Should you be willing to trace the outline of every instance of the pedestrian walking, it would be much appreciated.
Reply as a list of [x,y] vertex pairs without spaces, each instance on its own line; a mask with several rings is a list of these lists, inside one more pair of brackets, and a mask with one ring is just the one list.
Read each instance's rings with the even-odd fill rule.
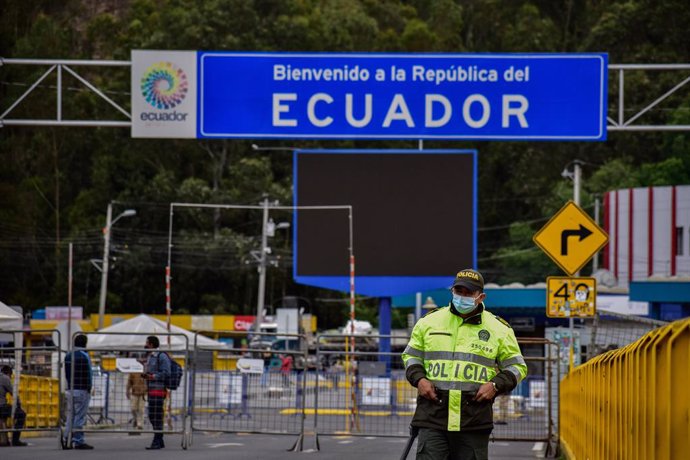
[[74,337],[74,350],[67,354],[64,363],[64,368],[67,384],[66,398],[67,402],[67,415],[65,436],[62,440],[63,449],[75,449],[90,450],[94,447],[85,442],[83,428],[86,422],[93,381],[91,359],[85,350],[88,340],[86,335],[80,334]]
[[458,271],[452,286],[452,299],[448,306],[433,310],[418,321],[413,330],[410,341],[403,354],[407,379],[418,391],[417,406],[411,425],[419,430],[416,459],[420,460],[445,459],[461,460],[465,459],[488,460],[488,444],[493,425],[492,403],[497,395],[508,393],[527,375],[527,368],[513,331],[509,324],[485,309],[484,279],[480,273],[471,269]]

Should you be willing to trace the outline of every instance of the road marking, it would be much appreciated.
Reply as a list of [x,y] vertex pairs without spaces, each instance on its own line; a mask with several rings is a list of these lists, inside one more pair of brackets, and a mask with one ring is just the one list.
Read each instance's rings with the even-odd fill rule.
[[536,442],[533,447],[532,450],[533,451],[539,451],[543,450],[544,446],[544,443],[542,442]]
[[214,449],[217,448],[235,446],[244,446],[244,444],[242,443],[216,443],[214,444],[207,444],[210,448]]

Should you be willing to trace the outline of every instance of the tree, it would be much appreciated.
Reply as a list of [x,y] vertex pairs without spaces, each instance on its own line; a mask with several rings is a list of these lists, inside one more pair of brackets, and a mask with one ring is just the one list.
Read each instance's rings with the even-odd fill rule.
[[[681,0],[552,1],[548,0],[437,0],[135,0],[131,2],[99,2],[27,0],[2,3],[0,19],[0,55],[4,57],[129,59],[132,49],[180,49],[282,51],[381,51],[422,52],[607,51],[612,63],[689,62],[690,48],[687,33],[690,11]],[[292,201],[292,156],[284,152],[256,152],[246,140],[159,140],[131,139],[127,130],[2,127],[0,135],[0,291],[7,301],[33,308],[66,300],[66,244],[75,244],[75,295],[94,309],[99,275],[89,260],[102,257],[102,232],[107,204],[138,208],[137,218],[119,223],[113,234],[115,261],[111,275],[109,301],[116,308],[161,312],[165,301],[163,268],[167,263],[170,202],[258,204],[264,194],[285,204]],[[559,175],[574,159],[584,161],[582,203],[589,211],[594,196],[619,188],[689,183],[690,145],[687,133],[611,133],[603,143],[502,142],[430,142],[432,148],[476,148],[479,153],[479,261],[488,281],[541,281],[556,268],[531,242],[531,235],[572,196],[572,184]],[[183,210],[174,216],[173,287],[176,308],[251,312],[255,306],[257,275],[249,252],[259,247],[261,211]],[[678,83],[677,77],[630,71],[625,84],[637,90],[626,94],[627,119]],[[294,284],[284,261],[292,259],[286,234],[277,235],[273,243],[281,252],[281,267],[270,269],[267,299],[293,294],[328,299],[338,295]],[[111,107],[64,72],[63,113],[72,118],[92,118],[111,113]],[[0,114],[46,69],[1,66],[0,71]],[[85,68],[83,75],[125,107],[129,105],[129,70],[117,68],[106,74]],[[50,77],[12,114],[21,117],[52,115],[55,109],[55,76]],[[650,124],[663,120],[670,109],[674,122],[690,124],[690,99],[680,91],[671,98],[673,110],[662,104],[645,113],[642,119]],[[292,147],[412,147],[413,143],[338,140],[273,143]],[[609,80],[610,94],[617,94],[618,77]],[[617,119],[614,95],[608,114]],[[452,173],[443,179],[452,193]]]

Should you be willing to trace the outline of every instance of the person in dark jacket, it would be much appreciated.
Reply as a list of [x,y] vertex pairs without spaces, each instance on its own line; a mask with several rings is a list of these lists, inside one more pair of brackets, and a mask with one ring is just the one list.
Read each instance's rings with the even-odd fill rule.
[[[93,379],[91,361],[88,353],[84,350],[87,344],[87,335],[80,334],[74,337],[74,350],[66,355],[64,367],[67,384],[67,414],[65,436],[62,441],[63,450],[71,448],[89,450],[94,448],[85,442],[82,429],[86,421],[92,388]],[[71,446],[69,442],[71,432]]]
[[[9,418],[12,413],[12,405],[7,402],[7,395],[13,395],[13,387],[11,382],[12,368],[8,365],[4,365],[0,370],[0,418],[5,419]],[[14,430],[12,434],[11,446],[26,446],[27,444],[19,439],[26,420],[26,413],[22,410],[19,398],[17,396],[17,405],[14,412]]]
[[169,379],[171,372],[171,364],[169,356],[165,353],[158,351],[160,345],[159,340],[156,336],[150,336],[146,338],[145,348],[151,350],[148,357],[145,371],[145,375],[148,385],[148,416],[153,428],[155,432],[152,444],[145,449],[154,450],[165,448],[163,433],[164,405],[167,394],[165,383]]

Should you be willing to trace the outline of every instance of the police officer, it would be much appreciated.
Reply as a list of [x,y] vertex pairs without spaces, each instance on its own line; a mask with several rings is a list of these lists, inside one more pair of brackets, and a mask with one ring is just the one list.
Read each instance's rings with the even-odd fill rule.
[[483,276],[475,270],[466,269],[457,273],[452,288],[452,299],[449,305],[432,311],[418,321],[413,330],[410,341],[403,354],[407,379],[418,391],[417,406],[411,425],[419,429],[417,459],[488,459],[488,440],[493,427],[492,403],[497,395],[510,392],[528,373],[513,331],[507,323],[486,310],[483,301],[486,297]]

